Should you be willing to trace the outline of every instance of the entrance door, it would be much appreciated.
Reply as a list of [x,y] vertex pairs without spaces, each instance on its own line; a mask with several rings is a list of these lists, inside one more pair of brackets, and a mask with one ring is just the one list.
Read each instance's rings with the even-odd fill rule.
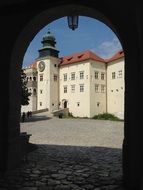
[[64,108],[67,108],[67,101],[64,101]]

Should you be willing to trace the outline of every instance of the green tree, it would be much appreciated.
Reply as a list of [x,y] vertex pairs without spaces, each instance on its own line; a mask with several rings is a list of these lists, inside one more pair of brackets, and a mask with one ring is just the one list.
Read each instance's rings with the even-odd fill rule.
[[21,105],[28,105],[29,103],[29,97],[31,94],[32,93],[28,92],[27,84],[27,80],[26,75],[24,72],[24,69],[22,69],[21,72],[21,82],[22,94],[21,101]]

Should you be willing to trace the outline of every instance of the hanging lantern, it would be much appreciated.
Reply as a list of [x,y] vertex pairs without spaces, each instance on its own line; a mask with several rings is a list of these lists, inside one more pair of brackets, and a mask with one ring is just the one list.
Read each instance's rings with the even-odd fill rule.
[[72,15],[73,16],[69,16],[67,17],[68,21],[68,24],[69,28],[72,28],[70,29],[75,30],[78,26],[78,16]]

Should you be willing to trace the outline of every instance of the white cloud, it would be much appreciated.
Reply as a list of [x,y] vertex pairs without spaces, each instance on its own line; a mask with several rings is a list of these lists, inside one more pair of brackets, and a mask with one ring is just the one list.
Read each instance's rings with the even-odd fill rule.
[[113,56],[116,52],[122,49],[122,47],[118,39],[116,38],[114,38],[110,41],[105,41],[101,43],[98,47],[91,49],[93,51],[99,55],[103,58],[109,58]]

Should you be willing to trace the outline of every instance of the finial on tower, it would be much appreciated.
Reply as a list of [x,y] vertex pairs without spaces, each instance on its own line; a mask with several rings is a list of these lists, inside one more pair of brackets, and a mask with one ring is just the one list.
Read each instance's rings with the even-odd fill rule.
[[51,33],[50,28],[48,28],[48,32],[46,33],[50,34]]

